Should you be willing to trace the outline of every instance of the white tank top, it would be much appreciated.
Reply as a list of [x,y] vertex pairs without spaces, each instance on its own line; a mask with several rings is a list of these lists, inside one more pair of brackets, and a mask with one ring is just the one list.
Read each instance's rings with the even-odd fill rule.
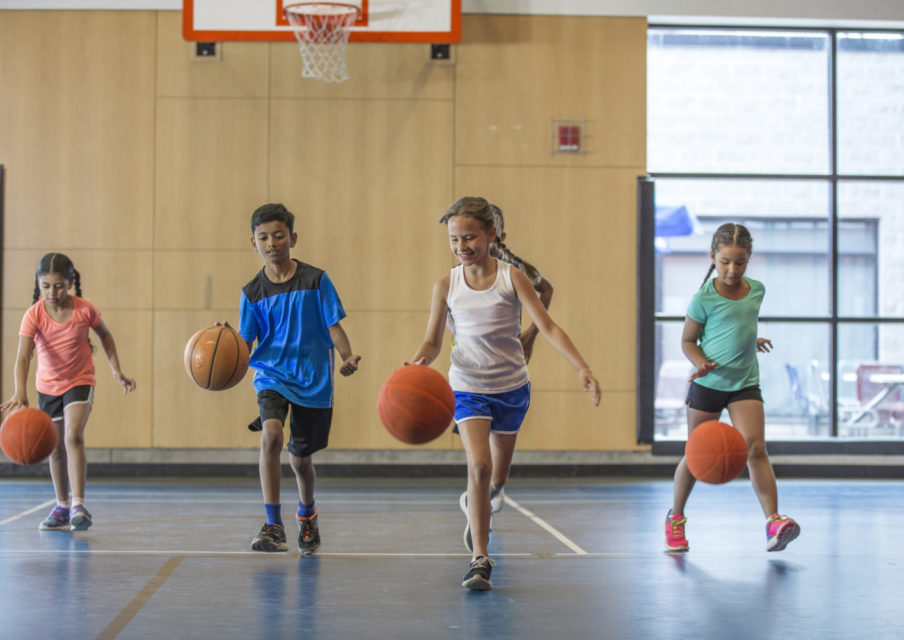
[[530,381],[519,336],[521,331],[521,305],[513,288],[509,264],[497,260],[497,274],[493,285],[485,290],[475,291],[466,284],[462,265],[451,268],[449,289],[446,301],[449,310],[445,322],[453,338],[449,379],[453,390],[477,393],[501,393],[517,389]]

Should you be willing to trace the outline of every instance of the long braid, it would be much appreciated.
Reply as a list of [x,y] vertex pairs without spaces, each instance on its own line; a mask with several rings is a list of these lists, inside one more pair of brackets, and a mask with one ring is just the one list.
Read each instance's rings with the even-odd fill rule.
[[[716,253],[724,246],[737,246],[747,250],[748,254],[751,254],[753,249],[753,242],[752,237],[748,229],[743,225],[732,223],[726,223],[717,228],[713,236],[711,246],[711,254],[714,258]],[[701,289],[706,284],[715,268],[715,262],[712,263],[701,285]]]
[[75,292],[77,297],[83,297],[80,281],[80,275],[79,271],[73,268],[74,278],[74,284]]
[[497,237],[493,242],[497,258],[516,267],[526,275],[532,284],[536,286],[541,281],[542,276],[537,268],[530,263],[515,254]]

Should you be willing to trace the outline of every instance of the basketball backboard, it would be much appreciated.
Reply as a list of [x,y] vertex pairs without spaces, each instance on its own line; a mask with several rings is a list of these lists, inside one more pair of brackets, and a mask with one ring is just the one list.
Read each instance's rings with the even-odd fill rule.
[[[461,0],[346,0],[346,4],[353,4],[360,8],[360,16],[351,30],[350,41],[367,42],[457,43],[461,36]],[[183,0],[183,36],[186,40],[206,42],[239,41],[293,41],[294,37],[288,21],[283,13],[283,6],[298,0]]]

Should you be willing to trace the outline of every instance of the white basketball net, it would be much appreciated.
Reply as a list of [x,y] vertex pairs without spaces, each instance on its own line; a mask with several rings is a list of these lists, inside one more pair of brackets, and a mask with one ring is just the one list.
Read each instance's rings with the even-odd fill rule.
[[360,10],[352,5],[333,3],[301,3],[284,6],[284,11],[298,42],[303,63],[302,77],[338,83],[349,78],[346,63],[346,48],[351,28],[358,16]]

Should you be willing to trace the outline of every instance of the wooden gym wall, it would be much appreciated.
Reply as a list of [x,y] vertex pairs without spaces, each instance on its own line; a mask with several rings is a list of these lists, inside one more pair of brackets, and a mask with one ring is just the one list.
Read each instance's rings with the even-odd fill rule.
[[[534,400],[518,448],[538,450],[635,450],[635,178],[645,172],[645,19],[465,15],[462,43],[453,47],[453,61],[431,62],[425,45],[352,44],[348,51],[351,80],[337,86],[301,79],[299,52],[293,43],[224,43],[219,61],[191,60],[192,44],[182,41],[178,11],[0,11],[0,163],[6,166],[3,272],[2,397],[10,397],[19,322],[32,297],[34,267],[45,251],[65,251],[81,271],[85,296],[95,302],[115,336],[124,370],[139,383],[136,393],[122,397],[99,351],[97,400],[86,437],[89,448],[255,448],[258,439],[244,428],[257,411],[250,375],[232,391],[205,393],[188,381],[181,362],[185,342],[194,331],[221,319],[237,324],[239,290],[262,265],[250,244],[249,214],[261,203],[280,200],[296,213],[299,243],[293,255],[329,271],[349,315],[343,323],[362,362],[358,375],[337,379],[332,449],[403,449],[380,427],[374,406],[384,377],[410,357],[423,337],[433,282],[453,263],[438,216],[459,195],[483,195],[504,208],[510,247],[536,264],[555,285],[552,315],[570,334],[602,383],[602,405],[594,410],[570,367],[540,338],[530,365]],[[550,118],[587,118],[587,155],[550,155],[550,123]],[[458,439],[448,433],[428,448],[459,449]],[[449,340],[435,367],[447,373]],[[36,405],[31,367],[29,399]]]

